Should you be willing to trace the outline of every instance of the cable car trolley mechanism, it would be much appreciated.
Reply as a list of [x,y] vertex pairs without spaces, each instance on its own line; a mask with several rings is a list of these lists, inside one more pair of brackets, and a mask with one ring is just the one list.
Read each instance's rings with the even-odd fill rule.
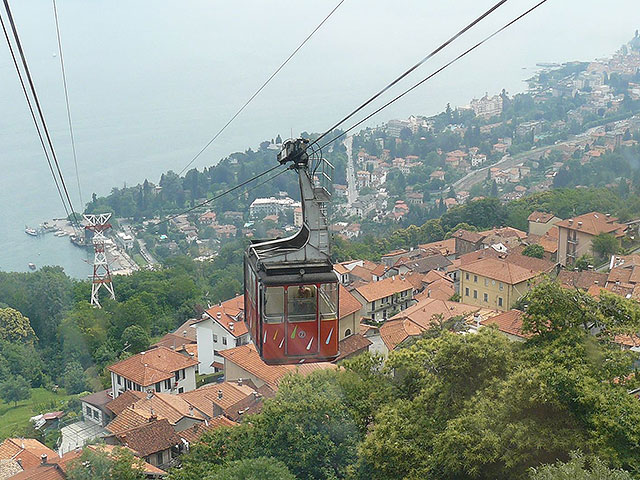
[[333,269],[329,253],[329,238],[326,205],[330,198],[328,187],[332,165],[320,158],[311,169],[307,147],[309,142],[306,138],[286,141],[277,159],[282,164],[292,163],[290,168],[298,173],[302,201],[303,225],[295,235],[279,239],[252,242],[245,253],[244,286],[245,322],[261,358],[268,364],[290,364],[334,360],[338,355],[338,278]]

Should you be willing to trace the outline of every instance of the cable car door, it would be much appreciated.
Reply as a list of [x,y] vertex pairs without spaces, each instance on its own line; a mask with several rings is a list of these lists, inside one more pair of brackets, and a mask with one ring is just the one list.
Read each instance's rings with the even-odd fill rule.
[[286,356],[302,356],[317,355],[319,352],[319,347],[318,290],[317,286],[313,284],[304,284],[300,285],[292,285],[287,287],[287,296],[286,329]]

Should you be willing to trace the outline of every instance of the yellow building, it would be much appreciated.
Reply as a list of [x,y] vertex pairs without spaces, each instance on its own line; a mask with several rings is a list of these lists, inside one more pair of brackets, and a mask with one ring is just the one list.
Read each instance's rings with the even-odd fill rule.
[[551,273],[555,268],[554,263],[548,261],[515,254],[492,257],[485,257],[460,266],[460,290],[461,302],[466,304],[504,311],[510,310],[531,288],[531,280],[544,273]]

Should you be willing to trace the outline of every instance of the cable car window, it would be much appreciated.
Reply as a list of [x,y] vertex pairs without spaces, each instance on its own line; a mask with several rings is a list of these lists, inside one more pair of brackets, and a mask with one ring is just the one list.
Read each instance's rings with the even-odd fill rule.
[[320,295],[319,300],[320,316],[320,320],[337,319],[337,314],[338,285],[335,283],[329,283],[320,285]]
[[292,286],[288,288],[288,322],[316,321],[317,305],[317,287],[314,285],[300,285],[298,286]]
[[269,287],[265,289],[264,302],[264,321],[267,323],[280,323],[283,321],[284,313],[284,287]]

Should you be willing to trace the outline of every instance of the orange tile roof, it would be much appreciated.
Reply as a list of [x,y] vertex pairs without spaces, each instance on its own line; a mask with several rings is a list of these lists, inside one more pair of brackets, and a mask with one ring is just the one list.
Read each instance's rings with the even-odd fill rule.
[[390,320],[384,323],[380,328],[380,335],[383,342],[389,351],[393,350],[409,336],[417,336],[424,332],[424,329],[408,319],[400,318],[396,320]]
[[452,281],[444,272],[436,270],[430,270],[423,278],[423,282],[427,284],[430,284],[439,280],[443,279],[452,283],[453,283],[453,279]]
[[189,367],[196,366],[198,362],[182,354],[176,352],[166,347],[161,346],[152,349],[146,352],[139,353],[108,367],[110,371],[120,375],[144,387],[150,386],[156,383],[174,376],[174,372]]
[[334,271],[340,275],[349,273],[349,271],[343,264],[339,263],[333,265],[333,267]]
[[57,465],[39,465],[33,468],[28,469],[10,477],[10,480],[66,480],[66,476]]
[[149,421],[144,416],[138,413],[130,405],[114,418],[105,428],[110,432],[115,434],[141,425]]
[[259,356],[253,344],[249,344],[225,350],[220,352],[220,355],[225,358],[225,363],[229,362],[233,363],[270,386],[276,390],[281,379],[289,373],[298,373],[306,375],[316,370],[331,368],[337,368],[332,364],[327,362],[307,363],[292,365],[267,365]]
[[371,271],[361,266],[357,265],[351,270],[350,275],[351,275],[355,276],[367,282],[372,282],[373,280],[373,275]]
[[607,274],[603,273],[588,271],[577,272],[573,271],[563,270],[558,273],[557,281],[563,286],[569,288],[578,288],[588,290],[591,286],[596,285],[605,286],[607,279]]
[[479,323],[485,326],[494,325],[502,332],[523,338],[529,338],[533,335],[522,333],[523,319],[523,312],[519,310],[513,309],[481,321]]
[[373,282],[355,289],[366,301],[371,302],[403,291],[410,290],[413,288],[410,282],[399,276],[387,278],[377,282]]
[[479,307],[456,302],[431,298],[427,298],[393,316],[390,320],[403,319],[408,319],[424,329],[430,328],[434,323],[434,316],[443,315],[444,321],[457,316],[464,315],[479,310]]
[[247,334],[248,330],[243,320],[244,300],[244,295],[239,295],[239,296],[216,305],[207,310],[206,313],[209,317],[218,323],[229,332],[232,336],[237,337]]
[[530,257],[514,254],[494,258],[488,257],[465,265],[461,265],[460,270],[513,285],[517,284],[535,277],[543,273],[547,273],[553,270],[555,265],[551,262]]
[[129,430],[123,431],[115,435],[118,441],[135,452],[141,457],[145,457],[149,455],[169,449],[181,443],[181,439],[166,419],[162,419],[149,422]]
[[538,223],[547,223],[555,217],[555,215],[551,213],[537,211],[533,211],[530,215],[529,214],[528,221]]
[[339,287],[339,318],[343,318],[348,316],[358,311],[362,308],[362,304],[358,301],[356,297],[351,294],[344,286],[340,284]]
[[223,416],[219,416],[211,419],[205,422],[196,424],[182,431],[178,432],[179,436],[190,444],[196,443],[207,432],[223,427],[232,427],[239,424]]
[[419,245],[419,249],[428,250],[434,249],[440,251],[441,255],[447,256],[455,253],[455,239],[454,237],[441,241],[433,242]]
[[511,227],[503,227],[501,228],[496,228],[480,232],[478,233],[484,237],[491,235],[499,236],[507,238],[512,237],[516,237],[522,240],[527,237],[527,233],[518,229]]
[[350,356],[358,354],[368,350],[372,342],[359,333],[356,333],[345,338],[339,342],[339,355],[334,362],[338,362]]
[[41,461],[41,455],[47,455],[48,459],[53,460],[59,458],[57,453],[47,447],[37,440],[29,438],[6,438],[0,445],[0,459],[5,460],[20,460],[24,470],[40,465]]
[[191,418],[197,420],[204,420],[205,416],[200,412],[192,407],[181,395],[176,395],[164,393],[155,393],[151,396],[148,396],[135,402],[130,408],[134,410],[139,415],[146,419],[150,419],[155,415],[159,419],[167,419],[171,424],[175,424],[184,418]]
[[472,232],[464,229],[460,229],[453,233],[451,237],[456,238],[472,243],[477,243],[481,241],[484,237],[484,236],[477,232]]
[[162,346],[176,350],[183,346],[187,344],[194,343],[194,340],[192,340],[183,336],[172,333],[167,333],[157,342],[152,345],[155,347]]
[[213,405],[215,404],[223,410],[236,403],[246,397],[252,395],[256,391],[252,387],[246,384],[239,385],[238,382],[225,381],[224,382],[205,385],[195,390],[177,395],[193,406],[210,417],[213,417]]
[[415,299],[419,301],[430,298],[441,300],[449,300],[455,293],[455,289],[452,282],[446,279],[440,279],[430,284],[420,293],[414,296]]
[[194,327],[195,323],[197,323],[198,319],[188,319],[179,327],[173,332],[176,335],[182,336],[187,338],[195,342],[196,340],[196,330]]
[[[582,232],[592,235],[598,235],[602,233],[612,233],[617,237],[624,236],[627,226],[614,222],[618,219],[610,217],[598,212],[593,212],[575,217],[571,219],[564,220],[556,224],[559,227]],[[580,221],[583,224],[579,225]]]
[[105,405],[110,410],[117,416],[123,411],[138,400],[145,396],[145,392],[140,392],[133,390],[127,390],[119,395],[119,396]]

